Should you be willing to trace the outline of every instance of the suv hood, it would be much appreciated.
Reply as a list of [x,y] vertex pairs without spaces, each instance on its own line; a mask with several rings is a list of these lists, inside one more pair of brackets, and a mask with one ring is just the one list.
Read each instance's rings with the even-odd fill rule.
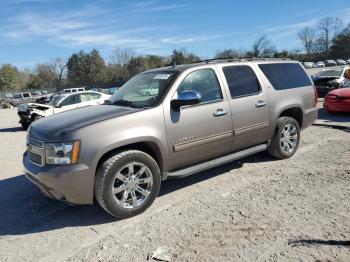
[[53,115],[39,120],[32,123],[29,130],[29,136],[40,140],[47,141],[53,141],[60,139],[68,133],[83,127],[89,125],[109,119],[120,116],[144,110],[140,108],[135,108],[123,107],[108,105],[98,105],[96,106],[89,106]]

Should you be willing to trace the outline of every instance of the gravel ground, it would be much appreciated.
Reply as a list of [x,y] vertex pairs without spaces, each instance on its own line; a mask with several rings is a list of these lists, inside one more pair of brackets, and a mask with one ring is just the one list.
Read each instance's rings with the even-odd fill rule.
[[24,149],[25,133],[18,128],[15,110],[0,110],[0,161],[1,165],[0,188],[0,261],[145,261],[151,258],[152,253],[159,248],[163,248],[172,261],[350,261],[350,164],[350,130],[313,126],[302,132],[302,140],[297,154],[291,159],[280,161],[275,160],[263,153],[180,180],[173,180],[164,182],[159,196],[151,207],[144,213],[134,218],[117,221],[104,213],[97,205],[70,207],[62,203],[42,197],[34,186],[29,183],[22,174],[21,155]]

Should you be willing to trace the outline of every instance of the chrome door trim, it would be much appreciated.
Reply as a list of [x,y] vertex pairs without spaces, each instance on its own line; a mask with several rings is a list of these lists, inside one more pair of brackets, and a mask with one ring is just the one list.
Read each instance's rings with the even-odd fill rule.
[[248,126],[247,126],[240,128],[234,130],[234,135],[236,136],[251,132],[255,131],[260,129],[269,127],[270,121],[265,121],[260,123]]
[[231,137],[233,134],[233,132],[231,131],[228,131],[224,132],[216,134],[201,138],[191,140],[191,141],[182,142],[178,143],[174,143],[173,148],[174,152],[176,152],[188,149],[192,147],[199,146],[214,142]]

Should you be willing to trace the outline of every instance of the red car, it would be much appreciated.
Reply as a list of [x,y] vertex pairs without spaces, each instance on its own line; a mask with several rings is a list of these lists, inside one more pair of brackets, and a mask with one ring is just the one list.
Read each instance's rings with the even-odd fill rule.
[[350,88],[338,88],[340,89],[335,89],[329,92],[325,97],[323,107],[329,112],[350,112]]

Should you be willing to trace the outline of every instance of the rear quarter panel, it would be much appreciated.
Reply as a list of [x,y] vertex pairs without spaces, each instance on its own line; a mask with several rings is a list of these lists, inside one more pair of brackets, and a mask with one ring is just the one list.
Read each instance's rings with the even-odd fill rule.
[[[262,62],[255,64],[256,73],[260,75],[260,79],[263,81],[268,98],[270,106],[270,124],[269,137],[273,138],[272,137],[274,133],[276,127],[277,121],[282,112],[293,107],[300,108],[302,111],[303,116],[301,129],[303,129],[309,126],[316,120],[317,116],[317,107],[314,106],[314,90],[313,83],[310,77],[308,76],[311,85],[307,86],[301,87],[282,90],[276,90],[261,70],[258,65],[265,63]],[[275,63],[297,63],[292,61],[288,61],[284,62],[279,61]],[[300,65],[304,72],[307,74],[303,66]]]

